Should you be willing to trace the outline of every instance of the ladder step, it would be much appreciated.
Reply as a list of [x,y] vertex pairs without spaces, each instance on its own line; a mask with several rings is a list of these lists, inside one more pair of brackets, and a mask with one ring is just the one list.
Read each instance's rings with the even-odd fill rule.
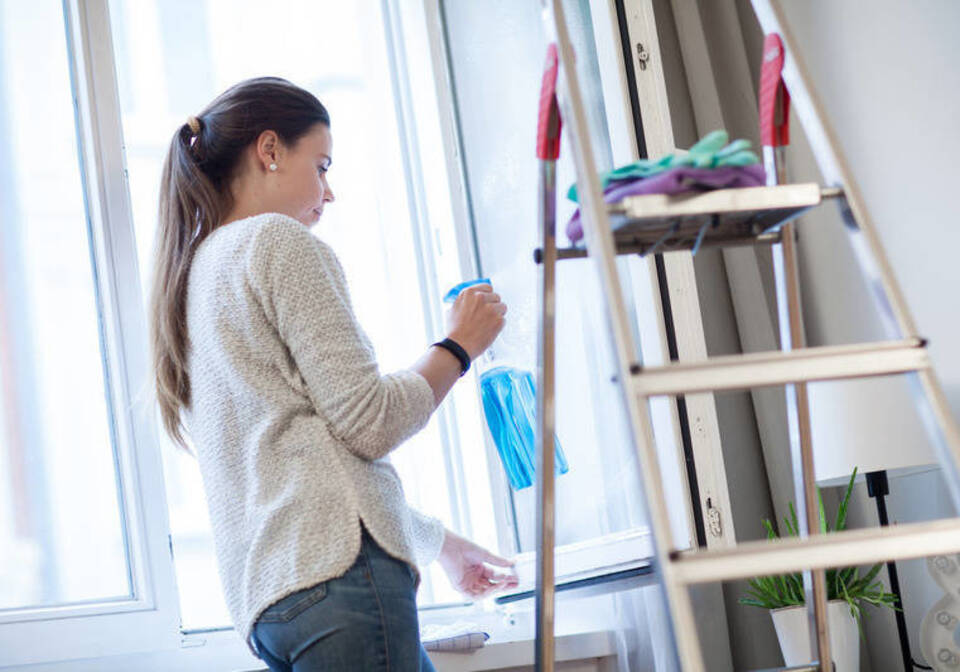
[[632,384],[635,394],[645,397],[761,387],[797,382],[888,375],[920,370],[930,366],[924,340],[913,338],[904,340],[837,346],[810,347],[789,351],[776,351],[717,357],[695,362],[675,363],[659,367],[640,367],[634,376]]
[[[694,249],[699,239],[701,247],[726,247],[744,245],[768,245],[780,242],[779,227],[805,211],[820,204],[824,199],[840,197],[844,193],[839,187],[821,187],[814,183],[726,189],[676,194],[653,194],[634,196],[606,205],[613,231],[617,255],[645,254],[654,249],[663,252]],[[557,249],[557,261],[587,257],[587,249],[582,241],[574,247]],[[534,257],[537,264],[542,262],[542,249],[536,249]]]
[[745,542],[732,548],[704,551],[674,552],[671,557],[671,571],[676,580],[684,584],[697,584],[795,572],[807,569],[825,569],[954,553],[960,552],[960,519],[954,518],[918,523],[903,524],[886,527],[851,530],[815,535],[806,539],[790,538],[768,541]]
[[809,209],[820,204],[823,199],[842,195],[842,190],[834,187],[822,188],[816,183],[795,184],[727,189],[676,194],[652,194],[627,197],[608,206],[618,248],[630,245],[643,249],[658,244],[661,251],[693,248],[703,228],[702,244],[709,245],[753,242],[758,235],[775,229]]

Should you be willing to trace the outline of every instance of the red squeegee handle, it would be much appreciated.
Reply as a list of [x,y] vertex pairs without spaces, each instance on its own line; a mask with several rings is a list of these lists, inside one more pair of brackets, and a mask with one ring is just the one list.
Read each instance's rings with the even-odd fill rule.
[[778,34],[772,33],[766,36],[763,47],[763,59],[760,82],[759,111],[761,138],[761,145],[772,147],[789,145],[789,114],[790,96],[781,76],[785,58],[784,47]]
[[558,71],[558,57],[556,44],[551,43],[548,48],[540,95],[537,140],[537,157],[541,160],[557,160],[560,150],[561,122],[556,93],[556,86]]

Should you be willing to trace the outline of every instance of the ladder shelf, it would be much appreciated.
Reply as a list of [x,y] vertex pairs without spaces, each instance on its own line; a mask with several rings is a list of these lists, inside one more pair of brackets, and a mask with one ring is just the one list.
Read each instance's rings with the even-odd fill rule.
[[[735,188],[670,195],[658,194],[631,196],[606,206],[613,231],[617,254],[648,254],[652,251],[692,250],[697,244],[698,237],[703,247],[767,244],[780,242],[780,228],[804,212],[821,204],[824,200],[842,197],[842,189],[834,187],[822,187],[813,183]],[[572,247],[557,249],[557,260],[586,257],[588,253],[584,244],[578,243]],[[542,252],[539,248],[535,253],[535,260],[540,264]]]

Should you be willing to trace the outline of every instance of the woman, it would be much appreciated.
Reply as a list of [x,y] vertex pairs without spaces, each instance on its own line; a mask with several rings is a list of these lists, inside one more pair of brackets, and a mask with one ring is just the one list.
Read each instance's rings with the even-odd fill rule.
[[409,508],[387,454],[422,427],[470,362],[488,347],[503,327],[506,307],[488,284],[462,292],[448,318],[449,338],[431,347],[410,369],[387,375],[380,374],[370,343],[354,316],[341,266],[332,250],[309,232],[334,197],[327,180],[333,150],[328,112],[313,95],[280,78],[257,78],[232,86],[176,132],[164,165],[151,308],[151,333],[158,399],[166,432],[185,449],[184,430],[192,437],[206,493],[222,585],[235,626],[253,652],[275,670],[433,670],[419,640],[415,595],[420,576],[417,567],[438,559],[456,588],[474,598],[517,583],[513,573],[492,570],[485,562],[507,568],[511,563],[444,529],[439,521]]

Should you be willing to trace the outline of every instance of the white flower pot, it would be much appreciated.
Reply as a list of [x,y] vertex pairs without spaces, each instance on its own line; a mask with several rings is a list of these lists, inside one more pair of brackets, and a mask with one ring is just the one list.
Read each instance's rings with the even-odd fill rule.
[[[791,666],[801,665],[811,662],[815,658],[810,640],[807,612],[805,605],[774,610],[770,611],[786,665]],[[840,600],[836,600],[828,602],[828,621],[831,656],[836,665],[836,672],[859,672],[859,633],[856,621],[850,613],[847,603]]]

